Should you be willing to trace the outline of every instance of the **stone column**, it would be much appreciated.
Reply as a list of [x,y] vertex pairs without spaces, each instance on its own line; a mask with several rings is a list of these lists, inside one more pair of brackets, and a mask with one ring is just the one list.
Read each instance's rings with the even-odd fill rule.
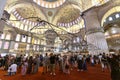
[[5,22],[2,20],[0,20],[0,35],[4,33],[3,32]]
[[[1,18],[3,13],[5,5],[7,0],[0,0],[0,20]],[[2,23],[5,23],[1,20],[0,21],[0,34],[2,34],[4,26],[4,24]]]
[[97,9],[91,8],[91,9],[83,13],[83,18],[85,22],[86,29],[86,33],[88,48],[88,50],[90,54],[96,54],[94,55],[101,53],[106,52],[104,53],[109,53],[108,48],[108,46],[104,35],[104,31],[102,27],[100,25],[100,21],[98,20]]
[[1,19],[4,9],[5,5],[7,0],[0,0],[0,17]]

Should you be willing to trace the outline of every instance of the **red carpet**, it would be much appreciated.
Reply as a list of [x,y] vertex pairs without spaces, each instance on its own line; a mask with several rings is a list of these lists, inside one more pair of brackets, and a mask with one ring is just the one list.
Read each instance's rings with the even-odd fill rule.
[[94,67],[88,66],[88,71],[78,72],[77,73],[77,69],[72,70],[70,74],[65,74],[59,71],[56,71],[56,76],[53,76],[49,74],[43,74],[45,75],[41,74],[42,70],[42,68],[40,68],[39,72],[36,74],[32,74],[24,76],[20,76],[22,75],[19,73],[18,73],[14,76],[4,76],[6,72],[1,70],[0,71],[0,80],[111,80],[110,77],[110,72],[107,70],[104,72],[101,71],[101,67],[97,65],[97,66]]

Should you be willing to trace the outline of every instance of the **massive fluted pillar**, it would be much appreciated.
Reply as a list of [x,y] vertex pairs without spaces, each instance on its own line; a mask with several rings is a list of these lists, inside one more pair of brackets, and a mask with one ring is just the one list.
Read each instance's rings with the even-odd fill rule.
[[1,19],[4,9],[5,5],[7,0],[0,0],[0,17]]
[[[1,19],[4,9],[5,5],[7,0],[0,0],[0,19]],[[0,20],[0,34],[2,34],[4,26],[4,21]]]
[[92,8],[88,10],[89,11],[84,12],[83,17],[85,21],[86,29],[87,33],[86,34],[88,46],[89,53],[92,54],[97,54],[105,52],[105,53],[109,53],[108,48],[108,46],[104,35],[104,31],[100,25],[100,21],[98,20],[97,9]]

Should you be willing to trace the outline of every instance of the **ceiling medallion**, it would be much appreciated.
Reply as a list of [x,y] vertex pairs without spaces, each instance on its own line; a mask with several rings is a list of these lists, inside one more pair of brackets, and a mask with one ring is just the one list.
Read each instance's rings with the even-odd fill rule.
[[52,11],[48,11],[48,15],[51,16],[53,15]]
[[32,1],[43,7],[48,8],[55,8],[60,6],[64,3],[65,3],[66,0],[34,0]]

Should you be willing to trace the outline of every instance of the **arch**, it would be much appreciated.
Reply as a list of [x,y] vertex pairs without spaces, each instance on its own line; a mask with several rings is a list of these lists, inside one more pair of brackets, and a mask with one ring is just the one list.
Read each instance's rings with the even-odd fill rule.
[[68,5],[70,4],[66,4],[65,6],[60,8],[55,14],[53,17],[53,21],[51,21],[55,24],[57,24],[58,19],[63,15],[60,14],[64,13],[63,14],[65,13],[62,11],[66,11],[63,9],[66,9],[66,7],[70,9],[73,8],[76,10],[82,11],[80,10],[82,9],[78,6],[74,4]]
[[103,26],[104,20],[110,15],[116,12],[120,12],[120,6],[116,6],[114,7],[113,7],[105,13],[101,21],[101,26]]
[[66,2],[66,0],[53,0],[55,1],[51,0],[53,1],[45,0],[47,1],[43,0],[33,0],[33,2],[34,2],[41,6],[41,7],[48,8],[55,8],[60,6]]
[[[42,8],[41,10],[37,5],[36,6],[34,2],[33,6],[30,2],[21,1],[17,1],[9,5],[9,7],[6,7],[6,9],[9,13],[13,13],[11,12],[15,10],[15,9],[24,7],[25,8],[26,7],[31,8],[32,7],[34,9],[34,6],[36,10],[35,11],[40,14],[39,15],[41,15],[42,17],[42,19],[47,20],[47,16],[45,15],[43,14],[45,14],[43,10],[42,12]],[[37,14],[37,15],[38,15],[38,14]]]

